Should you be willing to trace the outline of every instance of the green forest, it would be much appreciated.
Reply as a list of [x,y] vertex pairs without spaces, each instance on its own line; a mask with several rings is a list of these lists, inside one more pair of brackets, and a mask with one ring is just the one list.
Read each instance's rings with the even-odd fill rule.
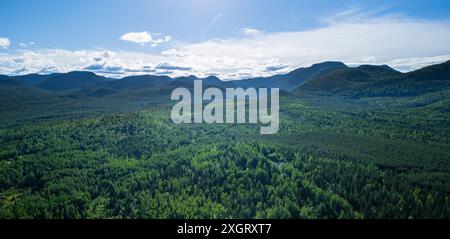
[[137,107],[131,112],[96,112],[79,114],[70,109],[64,113],[18,122],[5,122],[0,130],[0,218],[448,218],[450,214],[449,194],[450,188],[450,172],[449,123],[448,112],[440,112],[429,109],[395,110],[383,110],[378,107],[346,107],[345,102],[330,109],[311,98],[283,97],[281,103],[281,125],[279,134],[262,136],[257,125],[239,124],[212,125],[206,124],[173,124],[169,119],[170,103]]
[[[175,102],[170,100],[170,92],[174,87],[189,85],[190,79],[146,76],[116,80],[101,78],[97,84],[73,88],[80,78],[92,77],[91,81],[100,78],[91,73],[70,73],[66,75],[32,75],[14,78],[0,75],[0,218],[58,219],[129,218],[184,218],[188,219],[207,218],[345,218],[358,219],[391,218],[409,219],[450,217],[450,88],[449,80],[450,62],[409,73],[399,73],[385,66],[375,67],[344,68],[309,81],[293,91],[280,92],[280,130],[275,135],[260,135],[260,124],[174,124],[170,118],[170,111]],[[39,88],[24,82],[45,81],[58,82],[58,91]],[[205,78],[205,85],[220,82],[212,78]],[[222,82],[227,86],[242,82]],[[293,75],[291,79],[301,79],[299,75]],[[305,68],[292,73],[303,73]]]

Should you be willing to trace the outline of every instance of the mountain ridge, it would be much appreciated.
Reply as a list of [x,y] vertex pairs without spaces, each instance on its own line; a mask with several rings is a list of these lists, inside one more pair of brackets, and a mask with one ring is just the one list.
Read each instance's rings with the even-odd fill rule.
[[76,71],[65,73],[56,73],[47,75],[31,74],[19,76],[2,76],[0,80],[14,80],[22,84],[49,91],[71,91],[82,92],[90,96],[105,96],[121,91],[149,88],[166,91],[179,87],[186,87],[191,88],[194,80],[202,80],[204,86],[213,86],[221,88],[234,87],[279,88],[294,95],[298,95],[304,92],[325,92],[333,94],[350,94],[358,96],[395,96],[416,95],[445,88],[450,88],[450,61],[425,67],[408,73],[401,73],[386,65],[362,65],[355,67],[349,67],[341,62],[328,61],[314,64],[309,67],[302,67],[285,74],[274,75],[269,77],[259,77],[240,80],[224,81],[215,76],[200,78],[192,75],[173,78],[165,75],[143,75],[129,76],[118,79],[107,78],[88,71]]
[[391,97],[396,96],[414,96],[446,89],[450,89],[450,61],[426,67],[406,73],[402,73],[384,65],[380,66],[362,66],[335,71],[310,81],[299,87],[293,91],[293,95],[299,95],[306,92],[327,93],[342,95],[350,95],[353,97],[376,97],[387,96]]
[[[34,85],[43,89],[53,91],[76,90],[97,84],[101,85],[116,82],[111,84],[121,85],[126,88],[134,86],[138,87],[143,86],[147,87],[170,82],[167,81],[193,80],[198,79],[203,80],[204,84],[212,86],[214,85],[219,87],[224,86],[247,87],[277,87],[283,90],[291,91],[306,81],[334,70],[348,67],[344,63],[340,62],[327,61],[320,63],[314,64],[309,67],[301,67],[285,74],[275,75],[268,77],[260,77],[238,80],[224,81],[213,75],[204,78],[200,78],[192,75],[173,78],[165,75],[144,75],[128,76],[117,79],[109,78],[98,75],[90,71],[73,71],[65,73],[54,73],[46,75],[36,74],[31,74],[15,76],[9,76],[21,82],[30,85]],[[156,80],[155,79],[161,79],[165,78],[165,81]],[[128,80],[133,82],[124,82]],[[150,79],[150,82],[145,81]]]

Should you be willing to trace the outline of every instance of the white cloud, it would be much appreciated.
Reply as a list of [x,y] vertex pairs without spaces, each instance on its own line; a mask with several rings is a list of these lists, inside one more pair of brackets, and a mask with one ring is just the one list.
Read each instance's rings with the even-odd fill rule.
[[142,32],[130,32],[125,34],[120,37],[121,40],[142,44],[148,43],[152,41],[152,36],[146,31]]
[[256,35],[264,33],[265,32],[257,29],[251,28],[242,28],[241,31],[243,34],[248,35]]
[[187,56],[187,54],[183,52],[180,52],[179,50],[172,48],[174,49],[171,49],[165,50],[161,52],[161,55],[176,57],[183,57]]
[[375,64],[377,61],[375,56],[369,56],[364,58],[363,57],[362,62],[369,64]]
[[[142,45],[146,45],[144,44],[150,43],[152,47],[154,47],[161,43],[167,42],[171,40],[171,36],[163,36],[159,38],[156,38],[152,37],[152,33],[150,33],[146,31],[142,32],[131,32],[124,34],[120,37],[121,40],[136,43]],[[161,34],[156,32],[155,36],[160,36]]]
[[23,48],[27,48],[32,46],[35,45],[35,42],[31,42],[27,43],[19,43],[19,46]]
[[0,37],[0,47],[4,49],[6,49],[10,46],[11,42],[9,38],[4,37]]

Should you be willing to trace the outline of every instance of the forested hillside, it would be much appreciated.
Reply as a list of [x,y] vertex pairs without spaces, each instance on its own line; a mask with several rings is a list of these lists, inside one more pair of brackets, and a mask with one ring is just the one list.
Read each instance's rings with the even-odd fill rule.
[[[78,84],[72,91],[47,91],[12,77],[2,77],[0,96],[0,218],[450,218],[450,97],[448,89],[431,87],[419,94],[377,95],[340,93],[349,89],[337,84],[333,87],[336,91],[305,87],[313,82],[318,87],[331,79],[340,79],[354,91],[361,84],[379,84],[377,76],[393,77],[406,84],[413,80],[426,83],[418,72],[405,75],[386,67],[364,67],[354,69],[338,69],[334,74],[359,76],[351,79],[320,75],[307,81],[304,88],[282,95],[280,105],[280,131],[274,135],[259,135],[259,124],[173,124],[170,119],[170,89],[192,79],[188,77],[167,82],[163,78],[146,76],[119,80],[101,79],[80,89]],[[437,76],[429,82],[445,85],[447,75],[439,75],[442,68],[430,69]],[[210,84],[222,84],[213,78],[208,78]]]

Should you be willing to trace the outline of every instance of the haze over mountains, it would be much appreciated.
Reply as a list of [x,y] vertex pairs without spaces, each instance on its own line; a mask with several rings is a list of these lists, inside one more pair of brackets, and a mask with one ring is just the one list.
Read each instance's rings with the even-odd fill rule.
[[192,87],[193,81],[197,79],[202,80],[204,86],[213,86],[221,88],[232,87],[256,87],[279,88],[289,94],[298,95],[304,93],[321,93],[358,96],[413,96],[450,88],[450,60],[444,63],[426,67],[412,72],[402,73],[395,70],[386,65],[362,65],[358,67],[348,67],[343,62],[329,62],[317,63],[309,67],[300,68],[286,74],[232,81],[222,81],[216,77],[198,78],[194,76],[171,78],[167,76],[149,75],[132,76],[119,79],[108,78],[84,71],[44,75],[32,74],[20,76],[0,76],[0,85],[4,94],[8,89],[15,92],[21,92],[21,96],[29,94],[34,95],[49,94],[57,92],[68,92],[72,94],[101,97],[120,93],[146,89],[163,94],[168,93],[176,87]]

